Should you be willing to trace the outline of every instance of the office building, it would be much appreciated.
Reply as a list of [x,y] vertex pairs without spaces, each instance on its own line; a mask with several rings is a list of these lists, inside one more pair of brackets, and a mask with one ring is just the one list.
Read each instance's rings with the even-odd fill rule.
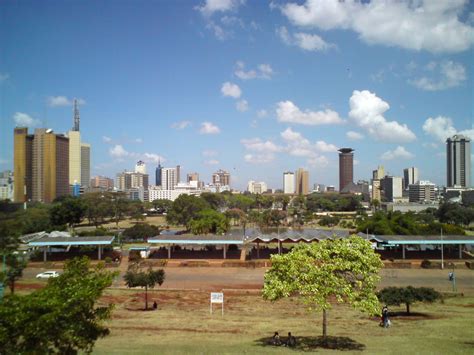
[[187,182],[195,181],[199,181],[199,174],[196,172],[192,173],[188,173],[187,176]]
[[373,176],[371,177],[375,180],[381,180],[385,175],[384,166],[378,166],[376,170],[373,170],[372,174]]
[[7,171],[0,172],[0,200],[8,200],[12,201],[13,199],[13,182],[14,182],[13,178],[13,174],[11,171],[7,170]]
[[435,184],[428,181],[419,180],[415,183],[409,185],[409,202],[431,202],[435,200]]
[[103,176],[96,176],[91,179],[90,183],[90,187],[95,188],[96,188],[107,191],[108,190],[113,190],[114,186],[114,182],[113,179]]
[[470,139],[462,135],[454,135],[454,136],[446,140],[447,164],[447,187],[453,187],[457,186],[464,187],[471,187],[471,148]]
[[117,174],[115,184],[116,189],[122,191],[126,191],[132,189],[137,189],[142,188],[146,190],[148,189],[149,182],[149,178],[148,174],[137,173],[135,172],[126,171]]
[[389,202],[395,202],[399,201],[403,198],[403,194],[402,177],[389,176],[385,176],[381,181],[381,187],[384,193],[385,199]]
[[403,185],[404,190],[408,190],[409,186],[414,184],[418,182],[419,180],[419,173],[417,168],[416,167],[413,167],[409,168],[405,168],[404,171],[404,178]]
[[90,156],[91,156],[90,151],[91,149],[90,144],[85,143],[81,143],[81,178],[80,182],[81,186],[85,187],[89,187],[90,181],[90,163],[91,165]]
[[81,183],[81,139],[79,131],[68,131],[69,145],[69,185],[73,185],[76,183]]
[[178,179],[180,167],[178,166],[175,168],[161,168],[161,185],[163,190],[173,190],[176,185],[177,185],[179,181]]
[[212,184],[216,186],[230,186],[230,175],[228,172],[221,169],[220,169],[212,175]]
[[136,163],[135,168],[135,173],[147,174],[146,173],[146,163],[140,160]]
[[258,182],[250,180],[248,183],[247,189],[250,193],[261,194],[267,191],[267,184],[264,182]]
[[340,148],[339,151],[339,191],[342,191],[347,184],[353,183],[353,148]]
[[19,127],[14,129],[14,177],[15,181],[13,199],[14,202],[25,202],[32,198],[32,157],[33,143],[34,135],[28,135],[28,128],[24,127]]
[[308,171],[303,169],[304,168],[299,168],[296,173],[296,193],[298,194],[307,195],[309,192],[309,173]]
[[381,180],[385,175],[384,167],[382,166],[378,166],[378,168],[372,172],[371,193],[371,201],[372,201],[376,200],[381,201]]
[[161,186],[162,184],[161,180],[162,168],[160,161],[159,159],[158,164],[158,165],[155,170],[155,185],[157,186]]
[[292,172],[291,172],[288,171],[283,173],[283,192],[286,194],[294,194],[295,192],[295,174]]

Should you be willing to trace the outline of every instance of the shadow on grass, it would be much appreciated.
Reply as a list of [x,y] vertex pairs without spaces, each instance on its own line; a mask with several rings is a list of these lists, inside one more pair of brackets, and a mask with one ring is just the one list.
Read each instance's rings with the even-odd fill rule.
[[[365,345],[358,342],[348,337],[343,337],[329,336],[325,338],[321,336],[316,337],[306,336],[296,337],[297,345],[288,349],[299,351],[308,352],[313,351],[319,348],[346,351],[362,351],[365,349]],[[279,347],[272,344],[272,337],[264,337],[266,338],[261,338],[255,341],[259,346],[270,347]],[[286,339],[282,338],[283,345]]]

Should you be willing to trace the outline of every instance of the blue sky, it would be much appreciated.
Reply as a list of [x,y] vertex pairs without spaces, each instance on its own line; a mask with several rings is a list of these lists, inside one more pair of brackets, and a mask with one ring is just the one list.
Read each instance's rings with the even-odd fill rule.
[[160,156],[164,166],[182,165],[184,173],[197,171],[207,183],[213,171],[222,168],[231,172],[233,188],[244,189],[248,180],[266,181],[270,188],[281,188],[283,171],[306,167],[310,172],[310,182],[338,185],[338,147],[355,148],[355,179],[370,179],[372,170],[381,164],[392,175],[402,175],[403,168],[417,166],[422,178],[445,185],[445,138],[455,132],[474,137],[473,116],[474,97],[472,80],[474,35],[474,7],[467,0],[439,1],[403,1],[339,2],[326,0],[284,1],[201,0],[197,1],[3,1],[0,5],[0,170],[12,169],[13,131],[14,125],[46,126],[63,133],[72,127],[72,97],[80,99],[82,139],[92,145],[92,173],[114,177],[117,172],[133,168],[136,161],[143,158],[150,173]]

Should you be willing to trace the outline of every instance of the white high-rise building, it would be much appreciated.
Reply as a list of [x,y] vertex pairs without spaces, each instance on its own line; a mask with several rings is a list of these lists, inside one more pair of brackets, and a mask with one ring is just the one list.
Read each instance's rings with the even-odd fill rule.
[[256,182],[251,180],[251,181],[248,182],[248,186],[247,189],[250,193],[261,194],[267,191],[267,184],[264,182]]
[[295,192],[295,174],[292,172],[284,172],[283,177],[283,189],[285,194],[294,194]]
[[137,162],[135,166],[135,173],[147,174],[146,173],[146,166],[145,162],[144,162],[140,160],[140,161]]
[[174,168],[162,168],[161,173],[161,185],[163,190],[173,190],[178,183],[179,173],[178,167]]
[[412,168],[408,168],[404,169],[404,183],[403,181],[404,186],[404,190],[407,190],[410,184],[411,185],[417,183],[419,180],[419,172],[417,168],[415,167],[410,167]]

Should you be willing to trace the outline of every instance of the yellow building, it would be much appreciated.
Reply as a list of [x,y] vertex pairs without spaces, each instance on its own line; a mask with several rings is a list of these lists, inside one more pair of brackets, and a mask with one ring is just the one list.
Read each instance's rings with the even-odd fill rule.
[[68,131],[69,143],[69,185],[72,185],[76,183],[81,183],[81,139],[79,131]]
[[304,168],[299,168],[296,172],[296,193],[298,194],[307,195],[309,192],[309,173],[308,171],[303,169]]

